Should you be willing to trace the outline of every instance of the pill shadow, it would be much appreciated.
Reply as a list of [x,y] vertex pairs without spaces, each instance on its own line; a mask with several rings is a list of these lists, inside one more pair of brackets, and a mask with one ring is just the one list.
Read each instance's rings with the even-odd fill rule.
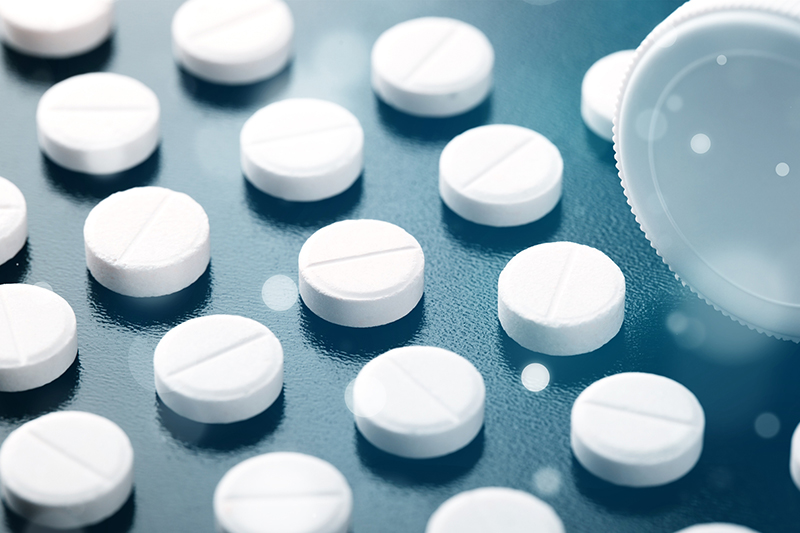
[[14,423],[24,422],[53,411],[59,410],[72,401],[76,395],[80,384],[81,368],[78,354],[74,362],[64,373],[51,383],[35,389],[21,392],[0,392],[0,421]]
[[322,353],[350,363],[355,359],[369,360],[391,349],[406,345],[412,342],[424,325],[424,305],[425,295],[410,313],[401,319],[386,325],[368,328],[354,328],[333,324],[317,316],[300,299],[300,325],[304,338]]
[[136,187],[149,185],[155,180],[159,172],[161,164],[160,146],[144,162],[126,171],[111,175],[97,176],[72,171],[60,166],[47,157],[44,153],[41,154],[42,170],[50,186],[59,193],[64,194],[80,202],[94,202],[101,200],[114,193]]
[[373,445],[365,439],[358,429],[354,426],[357,454],[364,467],[373,474],[397,487],[408,488],[417,488],[421,486],[442,486],[453,482],[469,473],[482,457],[485,443],[484,427],[469,444],[460,450],[445,456],[431,459],[406,459],[383,451]]
[[562,203],[560,202],[544,217],[531,223],[520,226],[500,228],[473,223],[456,214],[445,203],[441,201],[441,219],[449,237],[460,245],[470,249],[488,253],[507,252],[517,252],[534,245],[544,242],[549,242],[560,228],[562,220]]
[[7,530],[13,533],[126,533],[132,530],[134,525],[136,508],[135,499],[135,488],[124,504],[115,514],[99,523],[82,528],[68,529],[55,529],[31,523],[26,519],[18,515],[3,502],[3,508],[5,515],[5,523]]
[[592,154],[594,154],[598,162],[614,168],[616,164],[614,146],[612,142],[598,136],[585,126],[584,127],[584,134],[586,142]]
[[30,268],[30,243],[26,242],[22,249],[12,258],[0,266],[0,284],[21,283],[27,278]]
[[87,287],[91,312],[100,322],[126,328],[137,332],[154,328],[166,331],[185,321],[202,315],[212,300],[213,280],[212,266],[210,263],[205,272],[190,286],[176,293],[164,296],[147,298],[137,298],[121,295],[101,285],[87,269]]
[[363,172],[350,188],[334,197],[316,202],[293,202],[280,199],[269,195],[259,190],[243,177],[247,205],[258,221],[262,222],[269,226],[290,227],[316,227],[329,224],[343,218],[357,206],[362,196],[364,176]]
[[59,82],[76,75],[104,70],[114,53],[115,46],[113,34],[104,42],[92,50],[77,56],[59,59],[48,59],[36,57],[19,52],[6,45],[2,46],[3,63],[8,71],[25,82],[47,86]]
[[245,85],[226,85],[209,82],[195,76],[178,65],[180,84],[185,93],[195,102],[204,106],[215,108],[233,110],[250,108],[255,106],[264,105],[268,102],[274,100],[284,93],[290,84],[293,63],[291,60],[284,69],[269,79]]
[[187,448],[197,451],[232,452],[252,447],[277,430],[285,417],[285,403],[283,390],[273,404],[263,412],[249,419],[229,424],[205,424],[193,421],[177,414],[164,404],[160,397],[156,396],[157,417],[163,428],[167,430],[171,437]]
[[407,139],[426,142],[437,141],[449,141],[456,136],[468,130],[485,124],[490,120],[492,112],[492,95],[490,94],[482,103],[475,108],[463,114],[446,118],[437,118],[419,117],[401,112],[388,105],[375,95],[375,100],[380,121],[392,134]]

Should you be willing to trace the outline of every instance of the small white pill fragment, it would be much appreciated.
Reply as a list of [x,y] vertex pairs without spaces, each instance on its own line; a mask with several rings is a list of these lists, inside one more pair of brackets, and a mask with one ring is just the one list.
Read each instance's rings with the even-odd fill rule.
[[372,220],[346,220],[329,225],[315,232],[304,244],[299,255],[299,289],[301,297],[310,310],[325,320],[339,325],[362,328],[383,325],[399,320],[413,310],[422,297],[424,288],[424,253],[416,239],[400,227],[387,222]]
[[617,265],[603,253],[591,247],[569,242],[557,242],[537,245],[520,252],[502,270],[498,283],[498,312],[500,323],[508,335],[525,348],[548,355],[575,355],[591,352],[603,346],[618,333],[624,319],[625,285],[624,276]]
[[592,65],[585,75],[582,83],[581,114],[587,127],[598,136],[608,141],[612,140],[613,119],[622,82],[634,56],[635,50],[623,50],[611,54],[602,58]]
[[791,448],[790,471],[792,479],[800,490],[800,424],[798,427],[794,432],[791,444]]
[[130,496],[133,484],[133,449],[125,432],[114,423],[98,415],[76,411],[65,411],[46,415],[25,424],[10,434],[0,449],[0,481],[3,499],[13,511],[34,523],[53,528],[79,528],[100,522],[117,512]]
[[283,350],[280,342],[267,327],[249,318],[226,315],[213,315],[189,320],[172,329],[161,340],[155,350],[154,359],[155,389],[165,405],[182,416],[201,423],[232,423],[253,417],[270,407],[280,394],[283,384]]
[[77,356],[77,328],[75,315],[71,307],[62,297],[44,288],[22,284],[2,284],[0,288],[0,392],[16,392],[38,388],[55,380],[71,366]]
[[314,99],[289,99],[274,103],[258,111],[245,123],[240,136],[242,170],[246,177],[255,187],[268,194],[288,201],[316,201],[332,197],[346,190],[356,181],[363,169],[364,132],[357,118],[347,110],[335,103]]
[[154,92],[137,80],[126,76],[110,73],[91,73],[72,77],[51,87],[41,98],[37,110],[37,124],[39,145],[42,151],[57,164],[70,170],[96,175],[114,174],[132,168],[146,160],[158,147],[160,107],[158,99]]
[[0,35],[6,44],[22,53],[45,58],[63,58],[78,55],[94,49],[108,38],[113,28],[113,0],[1,0],[0,5]]
[[632,487],[652,487],[666,484],[681,478],[695,466],[702,452],[705,422],[704,412],[696,397],[682,385],[666,377],[643,373],[622,373],[601,379],[588,387],[577,398],[571,411],[571,446],[576,458],[591,473],[611,483]]
[[498,227],[517,226],[538,220],[550,212],[560,200],[562,189],[563,160],[558,148],[542,135],[529,129],[512,125],[490,125],[472,129],[456,137],[445,147],[440,159],[439,190],[442,199],[448,207],[462,217],[475,223]]
[[424,533],[481,533],[492,531],[507,533],[564,533],[565,529],[561,520],[551,506],[528,493],[522,491],[498,487],[486,487],[463,492],[445,501],[430,518]]
[[0,176],[0,265],[5,263],[17,255],[24,246],[28,238],[27,215],[27,205],[24,197],[20,190],[11,182]]
[[106,288],[124,295],[136,297],[154,297],[175,293],[191,285],[205,272],[210,260],[210,232],[208,218],[203,208],[188,195],[159,187],[139,187],[113,194],[94,207],[85,221],[84,234],[87,265],[93,277]]
[[387,104],[405,113],[426,117],[449,117],[469,111],[485,100],[492,87],[492,74],[494,63],[494,50],[489,40],[480,30],[466,23],[449,18],[425,17],[403,22],[384,32],[375,43],[372,53],[372,86],[377,95]]
[[272,77],[285,67],[290,58],[294,31],[293,17],[289,8],[283,0],[188,0],[176,11],[172,24],[173,52],[178,62],[188,71],[199,78],[219,84],[236,85],[252,83]]
[[[377,448],[398,456],[418,459],[438,457],[455,452],[470,443],[480,431],[484,418],[485,388],[482,376],[470,362],[455,353],[439,348],[423,346],[413,346],[391,350],[370,361],[359,373],[353,386],[353,407],[356,425],[364,437]],[[381,405],[375,406],[375,399],[381,400]]]
[[684,529],[676,533],[758,533],[755,531],[746,527],[732,524],[722,523],[710,523],[708,524],[704,524],[692,526]]
[[327,462],[312,456],[297,453],[277,452],[257,456],[240,463],[227,472],[217,486],[214,495],[214,511],[218,530],[222,533],[346,533],[350,531],[353,502],[352,492],[346,479],[336,468]]

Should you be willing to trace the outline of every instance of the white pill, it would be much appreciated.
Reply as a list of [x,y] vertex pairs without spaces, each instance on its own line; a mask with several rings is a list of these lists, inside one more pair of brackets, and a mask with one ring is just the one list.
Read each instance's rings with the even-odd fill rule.
[[0,480],[4,500],[13,511],[34,523],[53,528],[79,528],[99,522],[113,515],[129,498],[133,484],[133,449],[125,432],[114,423],[98,415],[76,411],[65,411],[48,414],[23,425],[8,436],[0,449]]
[[790,470],[792,478],[799,490],[800,488],[800,424],[795,431],[792,439],[791,448]]
[[27,207],[25,199],[20,190],[12,183],[0,176],[0,265],[8,261],[18,254],[25,244],[28,236],[27,219]]
[[371,327],[391,323],[405,316],[412,311],[422,297],[424,288],[424,254],[417,240],[401,228],[387,222],[372,220],[348,220],[335,223],[318,230],[304,244],[299,255],[299,289],[301,297],[310,310],[322,318],[336,324],[352,327]]
[[750,528],[732,524],[720,523],[710,523],[708,524],[696,525],[683,529],[676,533],[758,533]]
[[270,407],[280,394],[283,384],[283,351],[280,342],[268,328],[256,321],[238,316],[214,315],[189,320],[170,330],[157,345],[154,356],[155,388],[164,404],[181,416],[203,423],[229,423],[248,419]]
[[419,459],[438,457],[457,451],[471,442],[480,431],[484,418],[485,388],[482,376],[470,362],[455,353],[440,348],[421,346],[397,348],[378,356],[361,369],[353,386],[353,407],[356,425],[364,437],[377,448],[402,457]]
[[423,117],[449,117],[469,111],[484,101],[491,89],[494,60],[494,50],[488,39],[480,30],[466,23],[449,18],[425,17],[403,22],[384,32],[375,43],[372,53],[372,86],[377,95],[387,104],[403,112]]
[[113,174],[127,170],[145,161],[155,150],[159,142],[159,126],[160,108],[158,99],[154,92],[140,82],[129,77],[111,73],[92,73],[72,77],[53,86],[42,97],[37,108],[37,123],[39,144],[42,151],[58,165],[74,171],[97,175]]
[[603,253],[591,247],[569,242],[557,242],[537,245],[520,252],[503,269],[498,282],[498,314],[501,325],[509,336],[524,347],[534,351],[551,355],[573,355],[591,352],[603,346],[618,333],[624,319],[625,279],[617,265]]
[[527,128],[511,125],[490,125],[472,129],[456,137],[445,147],[440,159],[439,190],[442,199],[448,207],[465,219],[480,224],[499,227],[522,225],[538,220],[550,212],[561,198],[563,162],[560,152],[550,141],[540,134]]
[[561,520],[551,506],[528,493],[507,488],[488,487],[463,492],[445,501],[430,518],[424,533],[481,533],[492,531],[507,533],[564,533],[565,529]]
[[350,530],[353,503],[352,491],[346,479],[334,466],[318,458],[298,453],[277,452],[260,455],[240,463],[227,472],[217,486],[214,495],[214,510],[218,530],[222,533],[346,533]]
[[350,187],[363,171],[364,133],[359,121],[351,112],[336,104],[318,99],[289,99],[274,103],[258,111],[245,123],[240,136],[242,170],[246,177],[256,188],[273,196],[290,201],[317,201],[337,195]]
[[63,298],[51,291],[37,286],[21,284],[2,284],[0,288],[0,392],[16,392],[37,388],[49,383],[61,376],[73,363],[77,354],[77,334],[76,317],[71,307]]
[[253,83],[271,77],[284,68],[290,58],[294,31],[294,23],[289,7],[282,0],[188,0],[176,11],[172,24],[173,51],[177,61],[188,71],[199,78],[216,83],[232,85]]
[[46,58],[61,58],[78,55],[94,49],[109,37],[113,28],[113,0],[2,0],[0,4],[0,34],[7,45],[23,53]]
[[681,478],[693,468],[702,453],[705,422],[703,409],[694,395],[682,385],[665,377],[643,373],[623,373],[601,379],[588,387],[577,398],[571,411],[571,444],[574,455],[583,466],[594,475],[614,484],[632,487],[649,487],[663,485]]
[[94,278],[105,287],[121,294],[136,297],[152,297],[175,293],[191,285],[205,272],[210,260],[210,232],[208,218],[202,207],[186,194],[159,187],[140,187],[113,194],[94,207],[85,221],[84,234],[87,266]]
[[609,55],[602,58],[592,65],[585,75],[582,83],[581,114],[587,127],[597,135],[611,142],[612,138],[613,119],[623,79],[630,65],[635,52],[631,50],[622,50]]

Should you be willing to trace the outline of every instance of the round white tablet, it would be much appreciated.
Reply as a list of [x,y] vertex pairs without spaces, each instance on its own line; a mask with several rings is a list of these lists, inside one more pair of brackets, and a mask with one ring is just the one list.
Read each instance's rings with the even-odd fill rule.
[[267,327],[249,318],[225,315],[215,315],[192,319],[170,330],[157,345],[154,356],[155,388],[164,404],[181,416],[203,423],[229,423],[248,419],[270,407],[280,394],[283,384],[283,351],[280,342]]
[[85,221],[84,234],[87,266],[94,278],[105,287],[124,295],[138,297],[152,297],[175,293],[191,285],[205,272],[210,260],[210,232],[208,218],[202,207],[186,194],[159,187],[140,187],[113,194],[94,207]]
[[551,506],[526,492],[501,487],[488,487],[463,492],[445,501],[430,518],[424,533],[480,533],[495,531],[505,533],[564,533],[565,529],[561,520]]
[[76,411],[65,411],[45,415],[23,425],[8,436],[0,449],[0,480],[4,501],[13,511],[34,523],[53,528],[79,528],[99,522],[113,515],[129,498],[133,484],[133,450],[127,435],[114,423],[97,415]]
[[27,207],[25,199],[20,190],[12,183],[0,176],[0,265],[8,261],[19,253],[26,243],[28,235],[27,220]]
[[214,495],[214,509],[218,530],[222,533],[251,533],[255,532],[272,533],[347,533],[350,529],[353,504],[352,492],[346,479],[334,466],[318,458],[298,453],[277,452],[257,456],[240,463],[226,473],[217,486]]
[[334,196],[346,190],[356,181],[363,169],[364,132],[357,118],[347,110],[335,103],[314,99],[289,99],[274,103],[258,111],[245,123],[240,136],[242,169],[247,179],[257,188],[273,196],[289,201],[317,201]]
[[2,284],[0,288],[0,392],[16,392],[37,388],[51,382],[63,374],[73,363],[77,354],[77,334],[76,317],[71,307],[63,298],[51,291],[37,286],[21,284]]
[[791,477],[800,490],[800,424],[793,435],[791,446],[791,452],[790,467]]
[[749,528],[737,525],[724,523],[710,523],[708,524],[704,524],[692,526],[684,529],[676,533],[757,533],[757,532]]
[[581,115],[587,127],[597,135],[611,142],[612,138],[613,119],[621,86],[626,73],[635,53],[633,50],[623,50],[611,54],[602,58],[592,65],[583,78],[581,90]]
[[509,336],[524,347],[534,351],[551,355],[573,355],[591,352],[603,346],[617,334],[623,322],[625,297],[625,279],[618,266],[602,252],[590,247],[569,242],[556,242],[538,245],[520,252],[503,269],[498,282],[498,314],[501,325]]
[[421,459],[443,456],[459,450],[471,442],[481,430],[484,418],[485,388],[482,376],[470,362],[455,353],[440,348],[421,346],[397,348],[378,356],[361,369],[353,386],[353,407],[356,425],[364,437],[377,448],[401,457]]
[[482,32],[469,24],[449,18],[427,17],[403,22],[384,32],[375,43],[372,53],[372,86],[377,95],[387,104],[403,112],[423,117],[449,117],[469,111],[484,101],[491,89],[494,54],[492,45]]
[[251,83],[271,77],[284,68],[290,58],[294,28],[293,18],[288,6],[281,0],[188,0],[177,10],[172,23],[173,51],[177,60],[187,71],[200,78],[211,82],[234,85]]
[[371,327],[391,323],[405,316],[412,311],[422,297],[424,288],[424,254],[417,240],[401,228],[387,222],[372,220],[348,220],[335,223],[318,230],[304,244],[299,255],[299,291],[304,302],[312,312],[331,323],[352,327]]
[[681,478],[693,468],[702,453],[705,422],[703,409],[694,395],[682,385],[665,377],[643,373],[622,373],[601,379],[588,387],[577,398],[571,411],[571,446],[576,458],[591,473],[611,483],[632,487],[649,487],[663,485]]
[[81,54],[95,48],[108,38],[113,28],[113,0],[2,0],[0,4],[0,35],[7,45],[23,53],[46,58],[62,58]]
[[490,125],[472,129],[456,137],[445,147],[440,159],[439,188],[441,197],[447,206],[462,217],[475,223],[499,227],[522,225],[538,220],[550,212],[561,198],[563,162],[560,152],[547,138],[532,130],[514,125]]
[[154,92],[140,82],[129,77],[111,73],[92,73],[72,77],[53,86],[42,97],[37,108],[37,124],[39,144],[43,152],[57,164],[70,170],[96,175],[113,174],[132,168],[146,160],[155,150],[159,142],[159,126],[160,108],[158,99]]

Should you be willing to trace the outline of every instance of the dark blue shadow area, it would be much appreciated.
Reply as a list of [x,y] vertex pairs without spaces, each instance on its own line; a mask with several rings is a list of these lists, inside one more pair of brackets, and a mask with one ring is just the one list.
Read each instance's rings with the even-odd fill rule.
[[39,388],[21,392],[10,393],[6,392],[0,392],[0,421],[17,424],[28,421],[48,413],[61,409],[71,402],[78,392],[81,376],[79,353],[74,362],[62,375],[52,382]]
[[431,118],[419,117],[401,112],[386,104],[375,95],[375,100],[379,119],[386,129],[396,136],[411,140],[425,142],[434,142],[449,141],[458,135],[468,130],[485,124],[490,121],[492,112],[492,95],[490,94],[485,101],[472,110],[457,116],[445,118]]
[[114,53],[115,44],[113,35],[98,47],[81,55],[62,59],[44,59],[21,53],[5,45],[2,46],[3,63],[6,69],[19,78],[26,82],[39,85],[48,86],[76,75],[104,70]]
[[199,104],[213,108],[234,110],[265,106],[285,92],[290,83],[292,74],[292,61],[284,69],[271,78],[250,84],[240,85],[227,85],[212,83],[199,78],[178,66],[181,87],[192,100]]
[[135,499],[135,487],[128,499],[118,511],[110,517],[97,524],[83,528],[69,529],[55,529],[37,525],[32,523],[13,512],[7,505],[3,505],[6,518],[6,527],[13,533],[126,533],[133,529],[136,508]]
[[27,278],[30,268],[30,242],[26,242],[22,249],[12,258],[0,266],[0,284],[15,283],[21,283]]

